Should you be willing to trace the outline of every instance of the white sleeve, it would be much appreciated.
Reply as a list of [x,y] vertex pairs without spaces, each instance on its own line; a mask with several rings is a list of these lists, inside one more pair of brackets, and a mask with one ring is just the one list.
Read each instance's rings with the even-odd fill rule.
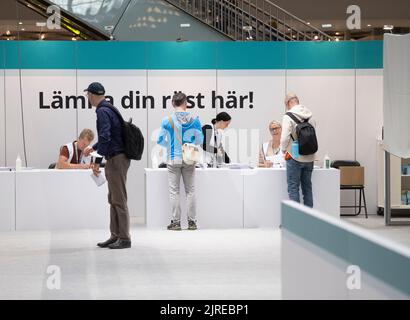
[[286,152],[291,141],[291,133],[292,127],[291,120],[289,116],[285,115],[283,118],[282,123],[281,146],[281,148],[282,152]]

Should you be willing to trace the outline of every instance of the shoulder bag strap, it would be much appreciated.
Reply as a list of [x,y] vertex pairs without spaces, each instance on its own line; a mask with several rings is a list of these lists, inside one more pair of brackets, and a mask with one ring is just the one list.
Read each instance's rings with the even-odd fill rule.
[[111,110],[116,114],[119,119],[121,124],[123,124],[125,122],[121,114],[118,109],[117,109],[112,105],[110,104],[102,107],[106,107]]
[[287,115],[298,124],[302,123],[303,122],[299,120],[293,113],[289,112],[287,112],[286,115]]
[[[298,124],[302,123],[293,113],[289,112],[287,112],[286,115],[290,117],[296,124]],[[292,134],[290,135],[292,140],[295,141],[295,140]]]
[[168,119],[171,125],[174,132],[174,133],[179,141],[180,141],[180,142],[182,146],[182,140],[178,130],[176,130],[173,119],[172,120],[172,116],[168,116]]

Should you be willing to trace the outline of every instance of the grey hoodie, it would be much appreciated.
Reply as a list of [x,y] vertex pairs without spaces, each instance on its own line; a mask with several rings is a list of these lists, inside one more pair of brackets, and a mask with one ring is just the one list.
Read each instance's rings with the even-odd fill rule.
[[178,122],[182,125],[185,125],[189,123],[195,119],[192,116],[189,112],[175,112],[175,117]]
[[[291,146],[293,141],[290,135],[292,135],[295,140],[297,140],[296,129],[296,125],[295,121],[288,116],[284,115],[282,123],[281,148],[283,152],[287,151],[291,154]],[[312,112],[308,108],[303,105],[296,105],[291,109],[287,111],[292,113],[301,120],[310,119],[309,122],[313,127],[317,127],[315,121],[312,117]],[[294,160],[301,162],[313,162],[315,159],[315,154],[311,155],[301,155]]]

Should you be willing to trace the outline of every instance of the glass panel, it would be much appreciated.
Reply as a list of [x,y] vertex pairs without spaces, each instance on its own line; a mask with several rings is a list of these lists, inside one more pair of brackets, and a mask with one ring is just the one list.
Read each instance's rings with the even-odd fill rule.
[[63,9],[75,15],[79,18],[106,32],[113,28],[117,24],[128,4],[131,0],[54,0],[49,2],[51,2],[59,6]]

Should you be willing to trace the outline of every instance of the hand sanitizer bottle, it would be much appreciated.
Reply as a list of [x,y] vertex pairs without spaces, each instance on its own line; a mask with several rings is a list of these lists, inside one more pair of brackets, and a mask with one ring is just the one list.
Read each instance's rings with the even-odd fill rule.
[[327,152],[324,158],[323,168],[326,169],[330,169],[330,159],[328,155],[328,154]]
[[21,171],[22,167],[22,163],[21,158],[19,153],[16,160],[16,168],[15,166],[16,171]]

